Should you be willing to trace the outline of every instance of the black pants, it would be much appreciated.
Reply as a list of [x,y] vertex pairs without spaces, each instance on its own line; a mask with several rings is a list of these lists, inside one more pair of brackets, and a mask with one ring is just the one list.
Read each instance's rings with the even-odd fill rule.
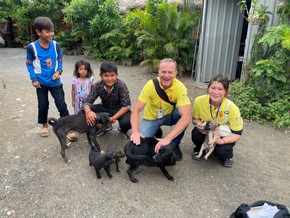
[[65,102],[65,96],[62,85],[55,87],[48,87],[41,84],[41,88],[37,88],[36,90],[38,101],[38,122],[39,124],[43,124],[47,123],[49,105],[49,103],[48,93],[49,91],[54,99],[55,104],[59,112],[60,116],[61,117],[68,116],[69,114],[66,103]]
[[[127,133],[127,131],[131,129],[130,116],[131,118],[131,111],[128,111],[128,112],[119,118],[118,119],[119,125],[122,133]],[[104,106],[102,105],[104,104],[96,104],[91,106],[91,110],[95,112],[96,113],[104,112],[109,113],[109,115],[110,117],[115,115],[119,110],[120,109],[110,109]],[[80,109],[79,114],[85,112],[82,110],[81,111]]]
[[[233,157],[233,148],[235,144],[236,143],[228,143],[230,144],[225,144],[221,145],[217,144],[213,152],[213,154],[217,156],[222,162]],[[191,135],[191,139],[192,141],[196,146],[194,149],[195,152],[199,152],[202,145],[205,139],[205,135],[203,134],[195,127],[192,131]]]

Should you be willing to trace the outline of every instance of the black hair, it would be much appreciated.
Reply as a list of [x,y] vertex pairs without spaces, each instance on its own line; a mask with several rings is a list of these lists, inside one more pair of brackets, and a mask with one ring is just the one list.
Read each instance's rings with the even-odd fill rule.
[[209,90],[209,88],[212,84],[214,82],[218,82],[222,84],[226,92],[228,92],[229,87],[229,83],[228,76],[225,74],[218,74],[213,77],[212,78],[209,83],[208,86],[207,90],[208,88]]
[[82,60],[80,60],[76,62],[75,65],[75,69],[73,75],[77,77],[80,77],[80,75],[78,71],[78,68],[82,65],[84,65],[86,70],[87,70],[87,78],[90,78],[93,74],[93,72],[91,66],[89,62]]
[[49,31],[54,29],[54,25],[50,19],[51,18],[45,17],[41,17],[41,16],[36,18],[33,25],[35,29],[41,32],[44,28],[44,30],[48,30]]
[[100,75],[101,75],[108,72],[113,72],[117,74],[118,74],[117,69],[117,67],[113,62],[109,61],[105,61],[101,63],[100,68]]

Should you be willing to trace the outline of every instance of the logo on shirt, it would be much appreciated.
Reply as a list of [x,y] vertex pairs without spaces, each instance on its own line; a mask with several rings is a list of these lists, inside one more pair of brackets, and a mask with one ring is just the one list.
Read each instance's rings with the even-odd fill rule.
[[52,63],[51,58],[47,58],[46,61],[46,63],[47,67],[51,67],[52,65]]

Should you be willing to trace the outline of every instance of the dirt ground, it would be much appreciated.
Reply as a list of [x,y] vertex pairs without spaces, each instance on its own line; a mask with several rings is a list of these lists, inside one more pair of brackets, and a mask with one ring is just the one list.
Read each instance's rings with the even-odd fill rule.
[[[41,138],[38,133],[39,127],[37,123],[37,104],[35,90],[32,86],[25,65],[25,49],[19,48],[0,48],[0,125],[1,129],[0,146],[1,157],[0,162],[1,169],[0,176],[0,217],[166,217],[217,217],[221,218],[228,217],[242,203],[250,204],[259,200],[266,200],[290,206],[290,129],[275,129],[269,124],[263,125],[253,122],[246,122],[243,136],[234,148],[234,166],[230,169],[222,167],[218,159],[211,155],[208,160],[195,161],[191,159],[190,155],[193,145],[190,139],[190,133],[193,127],[189,126],[183,139],[181,146],[183,153],[183,159],[174,166],[166,168],[175,177],[174,181],[168,181],[158,168],[140,167],[136,173],[139,183],[133,184],[126,173],[127,166],[123,158],[120,164],[121,173],[117,173],[112,164],[111,171],[113,178],[109,179],[102,170],[102,179],[97,179],[93,167],[89,167],[88,156],[90,148],[84,135],[80,135],[79,140],[65,152],[72,162],[66,165],[61,157],[59,143],[52,131],[49,137]],[[128,84],[132,103],[134,104],[142,87],[146,81],[154,76],[145,72],[145,68],[118,66],[120,78]],[[64,84],[66,99],[70,113],[72,114],[70,86],[67,82],[72,76],[74,64],[82,56],[64,56],[64,72],[61,79]],[[118,124],[114,123],[114,130],[98,139],[103,150],[109,142],[115,142],[121,150],[127,142],[117,130]],[[194,83],[188,76],[180,78],[187,86],[192,100],[199,95],[205,93],[205,85]],[[59,117],[54,103],[51,99],[49,116]],[[99,71],[99,63],[90,60],[97,78]],[[164,128],[166,133],[170,128]]]

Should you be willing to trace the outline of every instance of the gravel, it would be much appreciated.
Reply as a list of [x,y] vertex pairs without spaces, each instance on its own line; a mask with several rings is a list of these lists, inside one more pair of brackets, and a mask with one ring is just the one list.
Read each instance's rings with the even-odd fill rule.
[[[0,50],[0,123],[1,129],[0,146],[1,156],[0,163],[1,167],[0,178],[0,217],[165,217],[228,217],[242,203],[250,204],[259,200],[266,200],[290,206],[290,163],[289,159],[290,149],[290,129],[274,129],[271,124],[262,125],[255,122],[246,122],[243,136],[234,149],[234,164],[232,168],[224,168],[215,156],[211,155],[208,160],[194,161],[190,156],[193,146],[190,138],[193,125],[189,126],[182,141],[181,148],[183,152],[183,159],[174,166],[167,167],[168,171],[175,177],[174,181],[168,181],[158,168],[150,168],[143,166],[137,170],[135,176],[139,179],[139,183],[134,184],[130,181],[126,172],[127,166],[124,158],[120,163],[120,174],[115,171],[114,164],[111,168],[112,179],[108,178],[103,170],[101,170],[102,179],[97,179],[93,167],[89,167],[88,156],[90,148],[86,140],[86,136],[82,133],[77,141],[65,152],[72,163],[66,165],[60,154],[60,148],[58,140],[52,132],[48,138],[41,138],[38,133],[39,127],[37,123],[37,103],[35,90],[32,86],[25,65],[25,49],[19,48],[2,48]],[[142,87],[147,80],[155,76],[146,72],[146,68],[118,66],[120,78],[126,82],[130,91],[131,99],[134,104]],[[89,60],[98,80],[99,63],[82,56],[64,56],[64,71],[62,78],[66,95],[66,102],[72,115],[73,111],[71,104],[70,86],[67,82],[72,76],[75,62],[82,58]],[[127,142],[117,130],[119,124],[115,123],[112,131],[97,140],[104,150],[109,142],[114,142],[121,150]],[[206,84],[196,83],[190,80],[190,75],[180,78],[188,88],[191,99],[206,92]],[[49,116],[58,117],[58,113],[51,98]],[[171,128],[164,128],[164,133],[168,132]]]

